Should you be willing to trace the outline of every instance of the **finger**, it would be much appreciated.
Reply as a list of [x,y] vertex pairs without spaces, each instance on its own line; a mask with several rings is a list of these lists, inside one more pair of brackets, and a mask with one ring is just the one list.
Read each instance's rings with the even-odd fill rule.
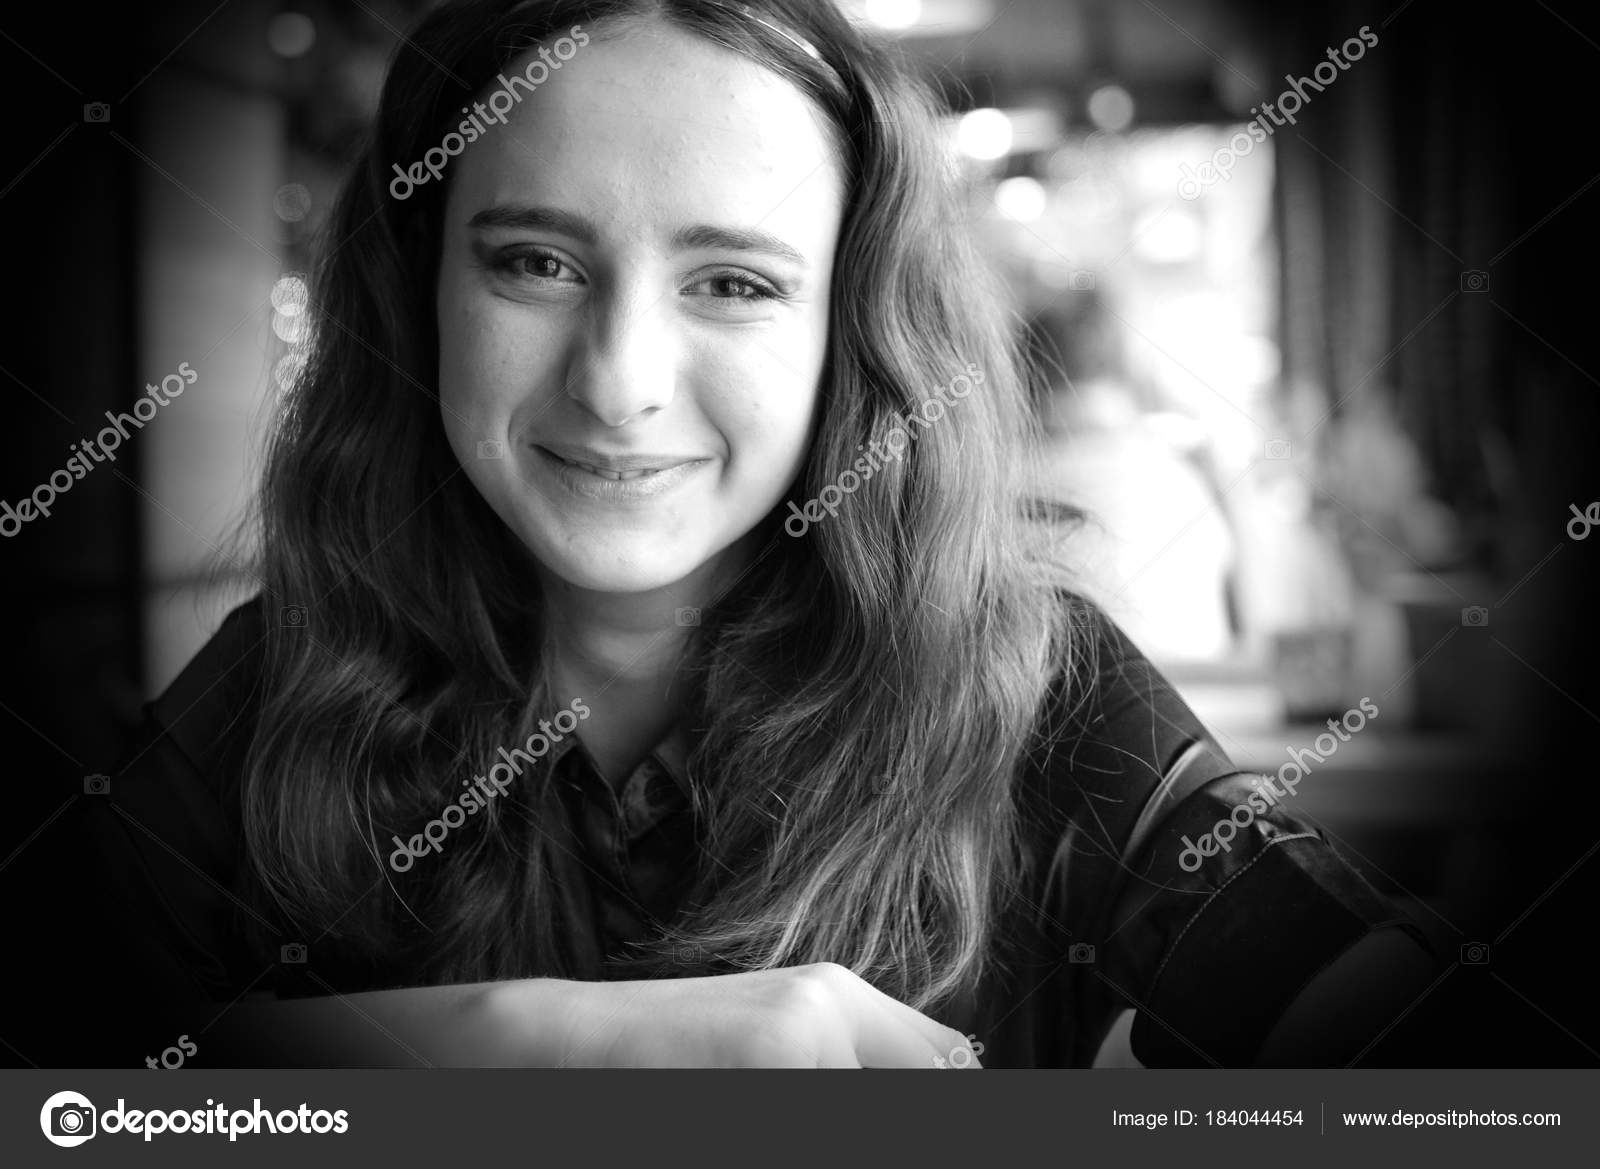
[[818,1059],[813,1066],[820,1068],[840,1068],[859,1069],[867,1065],[859,1057],[855,1046],[841,1029],[829,1028],[828,1033],[820,1038]]
[[928,1043],[932,1051],[943,1063],[935,1063],[935,1067],[977,1068],[981,1065],[966,1036],[871,986],[863,980],[860,984],[878,1006],[912,1029]]
[[865,1066],[931,1068],[971,1067],[972,1054],[964,1036],[885,995],[872,991],[871,995],[860,995],[850,1006],[857,1054]]
[[738,1066],[774,1068],[857,1068],[861,1066],[852,1043],[841,1027],[786,1026],[769,1017],[765,1024],[770,1030],[761,1041],[746,1044],[746,1051]]
[[863,1067],[937,1069],[943,1063],[948,1065],[939,1049],[921,1032],[883,1009],[869,1009],[856,1018],[854,1030],[854,1052]]

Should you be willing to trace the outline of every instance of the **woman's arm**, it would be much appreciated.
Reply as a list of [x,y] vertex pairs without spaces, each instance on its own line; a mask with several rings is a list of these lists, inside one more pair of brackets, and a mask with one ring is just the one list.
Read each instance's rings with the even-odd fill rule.
[[[583,984],[547,979],[403,988],[319,997],[279,999],[268,995],[252,996],[224,1010],[214,1023],[195,1036],[208,1066],[287,1067],[367,1066],[371,1067],[558,1066],[568,1045],[562,1022],[569,1017],[573,992]],[[499,1016],[510,997],[519,1003],[514,1027]]]
[[[574,995],[585,984],[551,979],[525,979],[514,982],[479,982],[443,987],[404,987],[314,998],[275,998],[269,995],[252,996],[230,1007],[194,1038],[202,1049],[202,1061],[213,1067],[558,1067],[569,1045],[565,1029]],[[506,1017],[510,1000],[517,1003],[514,1020]]]
[[1394,928],[1370,932],[1317,975],[1297,995],[1265,1039],[1256,1060],[1258,1066],[1297,1067],[1328,1067],[1348,1065],[1359,1060],[1428,988],[1438,974],[1436,963],[1409,934]]
[[881,993],[840,965],[820,964],[711,977],[604,982],[538,979],[388,990],[319,998],[243,1002],[227,1010],[213,1026],[196,1036],[208,1062],[249,1066],[299,1066],[924,1067],[978,1067],[964,1035]]

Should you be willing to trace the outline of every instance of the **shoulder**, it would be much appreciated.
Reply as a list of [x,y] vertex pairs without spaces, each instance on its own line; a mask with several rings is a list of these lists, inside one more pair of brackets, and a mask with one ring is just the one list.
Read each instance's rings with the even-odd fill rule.
[[86,872],[92,875],[108,944],[130,962],[128,988],[144,1009],[162,999],[188,995],[226,1002],[260,973],[235,932],[244,904],[234,891],[243,849],[239,828],[238,786],[252,733],[267,628],[259,597],[233,610],[169,686],[144,708],[144,719],[102,796],[80,803],[80,827],[87,849]]
[[226,770],[229,759],[237,755],[247,738],[261,679],[267,631],[264,599],[260,595],[234,608],[166,690],[146,706],[146,732],[163,737],[201,774],[214,775]]
[[240,783],[254,728],[265,656],[266,626],[259,597],[232,609],[216,631],[160,695],[144,705],[142,722],[127,743],[112,777],[108,807],[119,813],[122,831],[133,828],[142,848],[156,839],[206,868],[220,869],[234,857]]
[[[1066,1062],[1089,1062],[1117,1010],[1137,1007],[1133,1049],[1146,1064],[1247,1063],[1300,988],[1365,934],[1392,925],[1415,931],[1331,846],[1316,825],[1299,818],[1260,776],[1239,770],[1169,682],[1101,608],[1079,597],[1069,598],[1082,650],[1062,670],[1039,723],[1022,787],[1022,832],[1033,871],[1024,908],[1048,955],[1070,954],[1059,981],[1076,1024]],[[1218,1010],[1266,972],[1268,986],[1250,994],[1248,1009]]]
[[1206,783],[1237,771],[1230,759],[1165,676],[1100,605],[1078,593],[1062,590],[1057,593],[1070,631],[1066,649],[1035,724],[1022,790],[1029,826],[1043,830],[1046,840],[1056,841],[1065,827],[1089,834],[1096,849],[1118,857],[1136,849],[1160,816]]

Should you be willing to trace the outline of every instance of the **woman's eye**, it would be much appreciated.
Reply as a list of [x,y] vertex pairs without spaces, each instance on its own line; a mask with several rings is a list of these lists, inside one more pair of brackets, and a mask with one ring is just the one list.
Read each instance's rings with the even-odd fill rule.
[[701,290],[715,300],[757,301],[777,298],[780,294],[772,285],[747,274],[730,272],[713,274],[704,278],[691,287],[696,290]]
[[567,283],[578,279],[575,271],[556,255],[548,252],[523,250],[505,253],[497,258],[494,265],[496,270],[515,278],[539,281],[549,281]]

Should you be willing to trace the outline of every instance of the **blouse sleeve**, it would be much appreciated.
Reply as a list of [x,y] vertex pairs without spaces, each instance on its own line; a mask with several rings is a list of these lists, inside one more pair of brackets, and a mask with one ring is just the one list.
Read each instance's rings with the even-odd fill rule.
[[1167,681],[1104,614],[1090,608],[1097,647],[1096,684],[1051,740],[1042,771],[1048,803],[1061,830],[1050,838],[1038,917],[1059,927],[1055,945],[1068,951],[1064,995],[1072,1063],[1088,1063],[1117,1012],[1137,1011],[1130,1044],[1145,1066],[1236,1066],[1250,1064],[1276,1022],[1307,983],[1365,935],[1380,928],[1400,927],[1427,950],[1425,936],[1345,861],[1316,826],[1292,813],[1293,798],[1265,777],[1238,770]]

